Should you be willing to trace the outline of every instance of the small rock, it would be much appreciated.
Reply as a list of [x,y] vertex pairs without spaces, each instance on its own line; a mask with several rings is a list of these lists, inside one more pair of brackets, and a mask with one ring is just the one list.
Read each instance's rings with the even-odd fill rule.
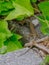
[[39,23],[38,19],[34,19],[33,21],[32,19],[32,23],[35,25],[33,26],[37,26]]

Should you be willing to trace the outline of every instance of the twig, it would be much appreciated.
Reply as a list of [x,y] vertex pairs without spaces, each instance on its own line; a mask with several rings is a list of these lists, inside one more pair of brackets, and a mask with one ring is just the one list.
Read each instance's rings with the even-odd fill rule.
[[37,44],[33,45],[35,46],[41,50],[47,53],[48,55],[49,53],[49,49],[48,49],[43,45]]
[[18,57],[24,55],[25,54],[34,46],[47,53],[48,55],[49,53],[49,49],[48,49],[44,46],[40,44],[37,44],[45,40],[49,39],[49,37],[47,36],[41,39],[35,40],[37,41],[32,40],[31,42],[25,44],[25,47],[31,47],[26,50],[28,51],[26,51],[18,56]]
[[42,42],[45,40],[48,40],[49,38],[47,35],[46,37],[36,40],[37,43]]
[[[30,45],[31,49],[34,45],[36,47],[49,54],[49,49],[48,49],[43,45],[40,44],[40,42],[44,42],[42,41],[49,39],[49,37],[47,36],[41,39],[35,40],[37,41],[32,40],[30,43],[25,44],[26,48],[28,46],[29,47]],[[38,45],[38,43],[39,43],[39,44]]]

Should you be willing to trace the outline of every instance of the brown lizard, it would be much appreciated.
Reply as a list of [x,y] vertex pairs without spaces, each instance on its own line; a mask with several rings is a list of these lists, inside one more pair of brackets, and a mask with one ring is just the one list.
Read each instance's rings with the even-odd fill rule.
[[29,25],[31,34],[30,35],[34,37],[34,40],[37,36],[39,39],[39,36],[35,29],[34,24],[32,22],[28,22],[30,23],[30,27]]

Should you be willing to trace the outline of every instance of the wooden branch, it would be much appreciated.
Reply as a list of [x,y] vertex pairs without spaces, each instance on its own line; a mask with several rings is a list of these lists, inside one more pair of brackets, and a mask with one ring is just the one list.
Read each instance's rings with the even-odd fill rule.
[[[40,44],[40,42],[44,41],[45,40],[49,39],[48,35],[47,37],[41,38],[43,39],[39,39],[35,41],[33,40],[29,43],[25,44],[25,47],[29,47],[32,48],[34,46],[47,53],[48,55],[49,53],[49,49],[45,47],[45,46]],[[38,43],[39,43],[39,44],[38,45]]]
[[[25,44],[25,47],[28,47],[29,46],[30,48],[28,48],[28,50],[23,53],[21,53],[18,57],[21,56],[25,54],[34,46],[36,47],[48,54],[49,54],[49,49],[46,48],[45,46],[40,44],[40,42],[44,41],[45,40],[49,39],[49,37],[48,36],[44,37],[45,38],[39,39],[35,41],[33,40],[30,43],[27,43]],[[38,44],[39,43],[39,44]]]
[[49,39],[49,37],[47,35],[46,37],[36,40],[37,43],[42,42]]
[[34,46],[35,46],[41,50],[47,53],[48,55],[49,53],[49,49],[47,48],[43,45],[39,44],[35,44]]

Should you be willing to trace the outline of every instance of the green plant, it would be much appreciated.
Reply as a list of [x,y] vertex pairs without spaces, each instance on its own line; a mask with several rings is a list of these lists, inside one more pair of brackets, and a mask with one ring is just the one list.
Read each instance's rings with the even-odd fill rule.
[[49,65],[49,55],[47,55],[41,65]]
[[8,15],[10,11],[12,11],[14,8],[11,1],[6,2],[8,1],[0,1],[0,15]]
[[34,11],[32,6],[31,5],[30,0],[21,0],[21,2],[18,0],[13,1],[15,0],[11,0],[12,3],[14,8],[16,8],[14,10],[9,13],[9,14],[5,19],[5,20],[9,20],[16,19],[20,20],[25,19],[23,18],[29,16],[34,15]]
[[31,5],[30,0],[21,0],[21,2],[18,0],[9,0],[8,2],[6,1],[0,1],[0,15],[7,15],[6,20],[9,20],[16,19],[20,20],[25,19],[23,18],[29,16],[34,15],[34,11],[32,6]]
[[12,33],[10,31],[8,28],[8,23],[6,21],[2,20],[0,22],[0,53],[10,52],[11,51],[16,50],[20,48],[22,48],[21,42],[19,42],[19,39],[23,38],[20,36],[20,35]]
[[39,18],[41,26],[41,30],[43,34],[48,35],[49,35],[49,1],[43,1],[45,2],[41,2],[38,6],[40,10],[42,13],[42,14]]
[[32,3],[36,3],[38,1],[36,0],[31,0]]
[[13,20],[14,19],[21,20],[29,16],[30,16],[34,15],[34,11],[32,6],[31,5],[30,0],[21,0],[21,2],[18,0],[7,0],[9,1],[5,0],[0,0],[0,16],[3,15],[1,16],[5,16],[3,20],[0,20],[0,53],[2,53],[2,54],[6,52],[8,52],[22,48],[21,42],[18,40],[22,38],[21,36],[12,32],[8,29],[8,24],[7,20]]

